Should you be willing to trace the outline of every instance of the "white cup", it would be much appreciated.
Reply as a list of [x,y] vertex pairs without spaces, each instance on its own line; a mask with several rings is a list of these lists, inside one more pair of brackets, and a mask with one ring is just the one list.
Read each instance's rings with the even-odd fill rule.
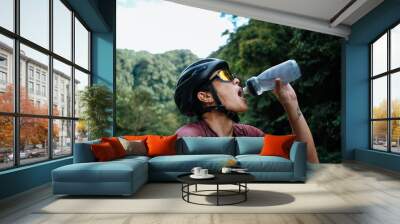
[[192,168],[191,172],[195,175],[199,176],[200,175],[201,175],[200,171],[202,170],[202,167],[196,167]]
[[200,176],[207,176],[208,174],[208,169],[201,169],[200,172]]
[[222,167],[222,168],[221,172],[224,173],[229,173],[233,170],[231,168],[227,167]]

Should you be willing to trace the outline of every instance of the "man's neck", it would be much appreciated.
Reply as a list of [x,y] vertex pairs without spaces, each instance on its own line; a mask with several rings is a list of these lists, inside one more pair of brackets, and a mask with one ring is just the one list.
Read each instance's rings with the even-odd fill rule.
[[216,111],[213,111],[203,114],[203,119],[207,124],[219,137],[226,136],[233,136],[233,126],[234,122],[229,118],[224,113]]

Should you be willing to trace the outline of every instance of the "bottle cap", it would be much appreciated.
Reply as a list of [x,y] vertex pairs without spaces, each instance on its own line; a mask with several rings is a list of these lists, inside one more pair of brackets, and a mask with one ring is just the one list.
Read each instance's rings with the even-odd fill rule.
[[243,88],[243,93],[245,94],[249,94],[249,91],[247,86]]

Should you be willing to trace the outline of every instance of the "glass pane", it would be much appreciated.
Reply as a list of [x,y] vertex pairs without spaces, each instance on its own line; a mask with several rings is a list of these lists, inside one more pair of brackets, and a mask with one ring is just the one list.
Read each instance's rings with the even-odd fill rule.
[[399,68],[400,66],[400,24],[391,30],[391,69]]
[[20,0],[20,32],[22,36],[39,45],[43,47],[48,49],[49,43],[49,0],[34,0],[36,1],[28,0]]
[[30,114],[34,114],[47,115],[48,113],[49,96],[48,91],[48,64],[49,58],[48,56],[21,44],[20,79],[21,84],[20,91],[20,107],[21,113]]
[[373,94],[373,114],[372,118],[386,118],[387,116],[387,77],[385,76],[373,80],[372,90]]
[[9,116],[0,116],[0,166],[0,170],[3,169],[7,168],[12,167],[14,163],[13,148],[13,118]]
[[89,75],[80,71],[80,70],[75,69],[75,117],[80,117],[81,113],[82,113],[82,109],[80,105],[80,99],[82,92],[89,84]]
[[53,62],[53,115],[67,117],[72,117],[72,83],[71,66],[65,64],[59,61],[54,59]]
[[88,130],[86,122],[83,120],[79,120],[75,122],[75,143],[83,142],[88,140]]
[[53,120],[53,136],[52,134],[53,140],[53,157],[58,157],[72,154],[72,121],[70,120]]
[[71,50],[72,46],[71,42],[72,34],[72,24],[71,20],[72,16],[72,12],[59,0],[53,0],[53,18],[54,16],[53,25],[53,51],[58,54],[70,60],[71,60]]
[[373,53],[372,51],[373,57],[373,75],[376,75],[387,71],[387,34],[385,34],[374,43],[373,44],[372,49],[373,47]]
[[396,73],[391,75],[391,116],[400,118],[400,76],[400,72]]
[[373,149],[385,151],[387,151],[387,121],[373,121],[372,124],[372,133]]
[[13,55],[13,40],[2,35],[0,35],[0,111],[5,112],[13,112],[14,102],[14,90]]
[[7,29],[11,31],[14,31],[13,24],[14,11],[13,7],[14,1],[12,0],[1,0],[0,3],[0,26]]
[[400,120],[394,120],[392,121],[391,122],[391,142],[392,140],[391,147],[391,151],[393,152],[400,153]]
[[89,69],[89,33],[86,29],[76,17],[75,20],[75,63],[86,69]]
[[26,164],[48,159],[49,158],[48,147],[48,119],[39,118],[22,117],[20,120],[20,164]]

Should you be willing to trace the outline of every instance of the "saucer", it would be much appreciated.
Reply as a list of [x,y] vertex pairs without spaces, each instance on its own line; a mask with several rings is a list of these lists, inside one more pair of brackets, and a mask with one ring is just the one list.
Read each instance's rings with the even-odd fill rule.
[[197,179],[210,179],[215,177],[215,176],[211,174],[203,175],[196,175],[192,174],[191,176],[190,174],[190,178]]

